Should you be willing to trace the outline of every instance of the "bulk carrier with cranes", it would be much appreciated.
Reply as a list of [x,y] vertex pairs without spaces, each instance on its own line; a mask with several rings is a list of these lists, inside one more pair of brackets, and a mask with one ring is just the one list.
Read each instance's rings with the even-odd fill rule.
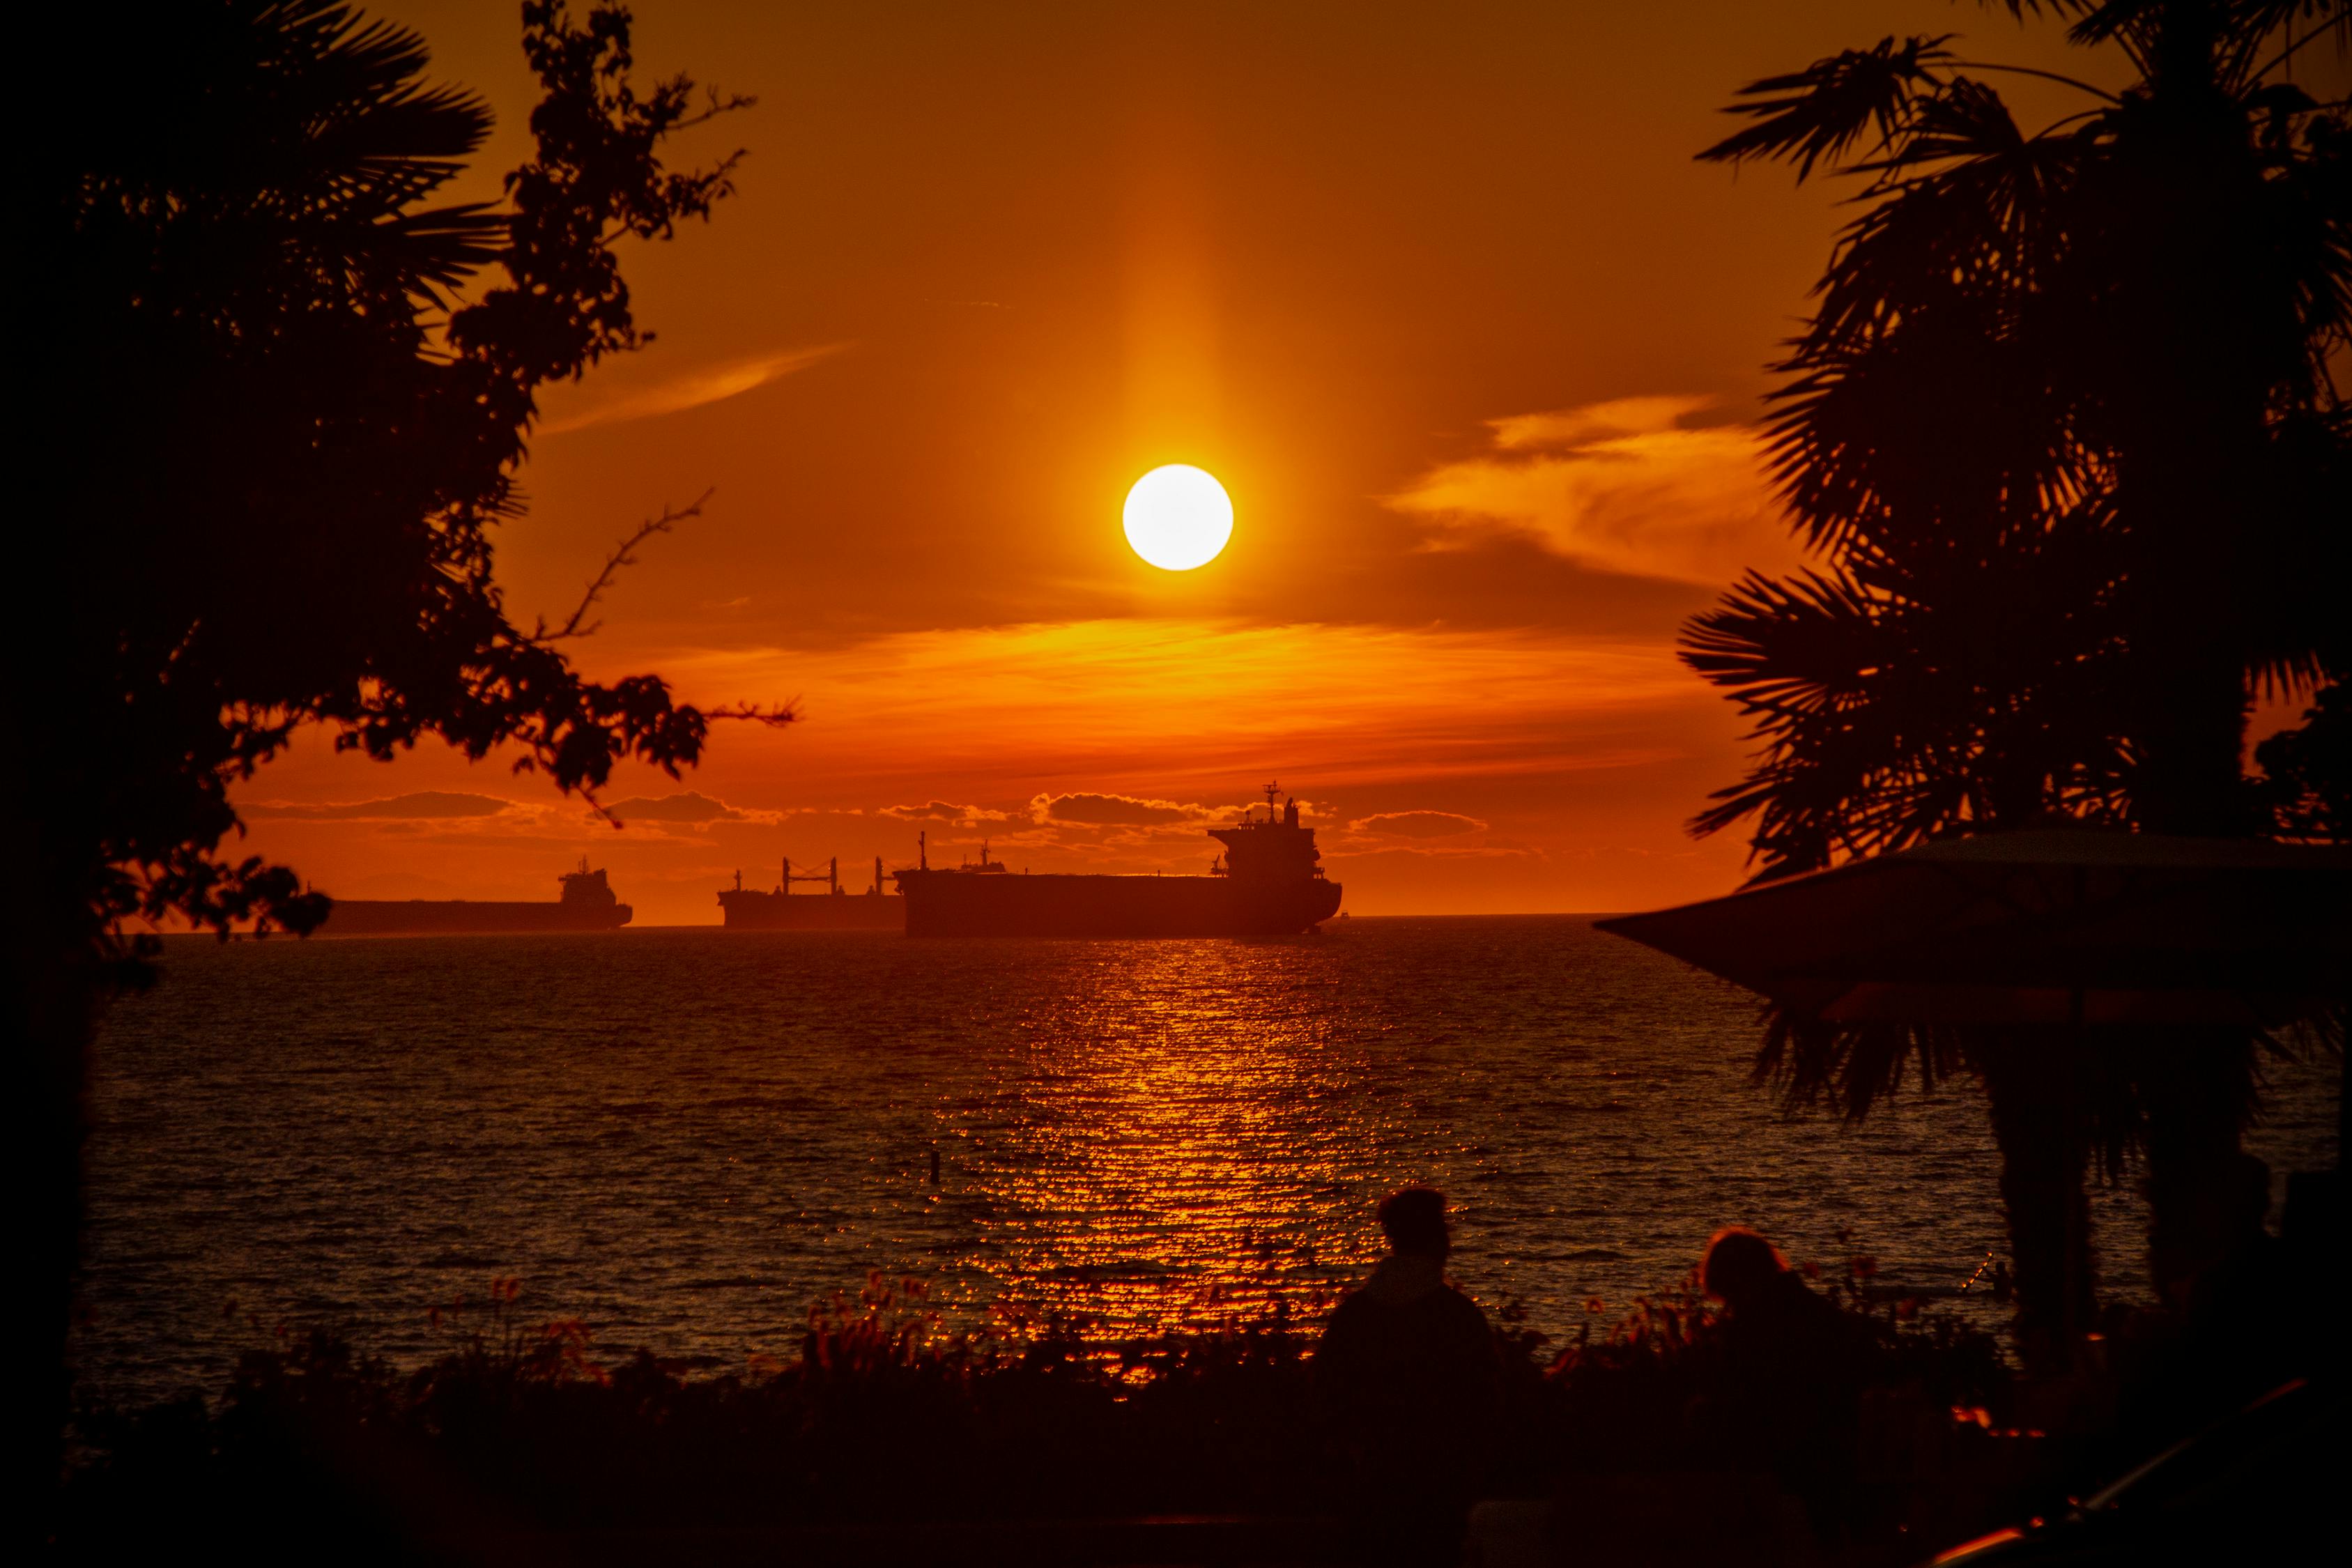
[[[824,871],[795,873],[789,857],[782,860],[780,883],[772,892],[743,889],[740,871],[734,888],[718,893],[725,928],[765,931],[906,930],[906,899],[886,889],[882,858],[874,859],[874,882],[863,894],[850,894],[841,886],[838,857],[832,858]],[[796,895],[793,892],[794,883],[824,883],[824,892]]]

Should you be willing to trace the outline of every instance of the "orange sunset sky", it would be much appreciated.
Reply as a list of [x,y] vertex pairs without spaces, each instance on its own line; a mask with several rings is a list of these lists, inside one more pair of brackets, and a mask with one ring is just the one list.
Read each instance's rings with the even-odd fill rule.
[[[625,258],[652,346],[551,397],[524,475],[530,511],[502,530],[499,570],[518,621],[564,615],[615,538],[647,515],[715,489],[705,516],[646,546],[577,657],[598,676],[659,670],[691,701],[798,700],[803,721],[782,731],[726,725],[684,782],[625,770],[604,798],[627,825],[617,832],[539,779],[431,748],[382,767],[308,737],[236,795],[258,851],[345,897],[553,898],[555,875],[586,853],[646,923],[715,922],[718,887],[772,885],[776,860],[912,863],[919,829],[949,864],[985,838],[1014,868],[1205,870],[1204,823],[1276,777],[1304,803],[1354,913],[1624,910],[1723,892],[1741,880],[1745,844],[1688,839],[1682,825],[1742,763],[1737,716],[1674,660],[1675,628],[1743,568],[1795,562],[1756,468],[1762,368],[1803,308],[1849,189],[1694,163],[1740,83],[1889,33],[1959,30],[1967,53],[2056,66],[2059,30],[1939,0],[1633,5],[821,5],[639,0],[639,65],[759,95],[760,106],[681,138],[679,163],[746,147],[738,191],[710,224]],[[521,156],[531,92],[511,5],[374,5],[428,37],[437,75],[484,93],[500,121],[467,197]],[[1160,572],[1129,551],[1119,505],[1138,475],[1171,461],[1210,468],[1234,499],[1232,544],[1197,572]],[[2028,115],[2070,104],[2032,84],[2011,98]]]

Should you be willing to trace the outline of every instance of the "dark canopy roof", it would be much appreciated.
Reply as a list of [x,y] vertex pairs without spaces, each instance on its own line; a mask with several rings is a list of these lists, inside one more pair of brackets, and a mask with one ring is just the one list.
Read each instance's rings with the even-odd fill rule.
[[1941,841],[1688,906],[1600,921],[1601,928],[1642,942],[1774,998],[1793,1010],[1833,1022],[2278,1023],[2352,994],[2352,847],[2175,837],[2057,826]]

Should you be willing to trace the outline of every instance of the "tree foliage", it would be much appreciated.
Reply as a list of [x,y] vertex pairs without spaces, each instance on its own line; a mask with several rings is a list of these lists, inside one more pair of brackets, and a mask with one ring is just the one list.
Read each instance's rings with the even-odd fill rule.
[[2265,740],[2254,749],[2267,801],[2284,837],[2337,843],[2352,843],[2352,685],[2336,684],[2320,692],[2299,728],[2284,731]]
[[491,126],[478,97],[425,80],[428,52],[417,35],[330,0],[205,0],[142,10],[131,26],[105,8],[69,8],[54,56],[110,83],[101,111],[51,119],[31,163],[22,276],[46,318],[32,357],[34,442],[56,555],[42,579],[40,664],[11,673],[11,721],[27,763],[18,783],[39,832],[40,885],[55,921],[121,957],[126,920],[312,928],[327,909],[289,869],[223,850],[241,827],[227,795],[307,725],[327,726],[337,747],[381,759],[436,735],[477,760],[505,745],[564,790],[593,790],[625,757],[675,772],[698,758],[712,715],[677,702],[657,677],[584,680],[552,637],[514,625],[491,571],[495,525],[522,510],[516,477],[542,388],[643,342],[619,265],[622,240],[664,238],[729,195],[738,154],[688,172],[664,163],[667,136],[747,100],[701,93],[682,75],[641,92],[633,72],[630,13],[607,0],[576,19],[560,0],[522,5],[523,45],[542,95],[530,120],[536,148],[494,204],[439,200]]
[[[1770,463],[1792,521],[1822,563],[1783,580],[1751,574],[1685,629],[1685,660],[1738,703],[1760,743],[1752,768],[1693,823],[1704,834],[1750,821],[1760,881],[1951,836],[2059,817],[2179,834],[2336,836],[2344,821],[2343,692],[2352,689],[2352,622],[2341,611],[2352,510],[2352,419],[2336,380],[2352,348],[2352,118],[2295,79],[2314,41],[2352,41],[2347,0],[2011,0],[2013,14],[2057,17],[2119,90],[2035,69],[2077,93],[2081,109],[2029,132],[1992,82],[2019,69],[1961,58],[1954,35],[1884,40],[1748,86],[1729,110],[1747,123],[1700,155],[1734,163],[1763,158],[1855,181],[1859,213],[1839,234],[1810,317],[1780,362],[1769,424]],[[2233,1150],[2260,1089],[2249,1030],[2113,1031],[1831,1023],[1776,1010],[1757,1065],[1797,1105],[1823,1102],[1858,1119],[1915,1070],[1924,1086],[1964,1070],[1982,1083],[1994,1125],[2027,1346],[2061,1347],[2086,1325],[2094,1294],[2085,1175],[2148,1158],[2156,1270],[2176,1268],[2188,1199]],[[2253,692],[2322,689],[2306,727],[2263,747],[2263,780],[2246,779],[2241,755]]]
[[2064,0],[2012,9],[2054,15],[2132,80],[2118,93],[2075,82],[2086,107],[2029,133],[1987,78],[2009,68],[1958,58],[1950,37],[1887,39],[1749,86],[1730,110],[1749,122],[1701,156],[1778,160],[1855,179],[1861,213],[1841,233],[1808,322],[1782,362],[1769,432],[1774,470],[1792,519],[1826,564],[1781,582],[1750,575],[1688,629],[1685,659],[1742,705],[1764,743],[1756,766],[1694,825],[1711,833],[1754,816],[1760,876],[1780,877],[1947,835],[2057,814],[2170,831],[2236,834],[2265,827],[2264,800],[2240,777],[2250,683],[2306,689],[2352,677],[2342,599],[2352,478],[2352,423],[2334,379],[2352,342],[2352,121],[2293,79],[2314,37],[2343,39],[2352,8],[2339,0]]

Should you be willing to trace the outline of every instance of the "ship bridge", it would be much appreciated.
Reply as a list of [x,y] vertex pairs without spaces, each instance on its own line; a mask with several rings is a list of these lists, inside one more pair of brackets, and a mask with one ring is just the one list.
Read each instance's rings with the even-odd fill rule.
[[562,889],[561,900],[562,905],[578,909],[610,910],[618,908],[617,897],[610,888],[606,871],[602,868],[591,870],[583,856],[579,871],[562,873],[558,879]]
[[1295,881],[1324,877],[1313,829],[1302,826],[1295,798],[1285,797],[1277,812],[1278,783],[1265,786],[1267,817],[1260,821],[1248,807],[1242,822],[1232,827],[1210,830],[1210,835],[1227,847],[1223,865],[1213,868],[1222,874],[1243,879]]

